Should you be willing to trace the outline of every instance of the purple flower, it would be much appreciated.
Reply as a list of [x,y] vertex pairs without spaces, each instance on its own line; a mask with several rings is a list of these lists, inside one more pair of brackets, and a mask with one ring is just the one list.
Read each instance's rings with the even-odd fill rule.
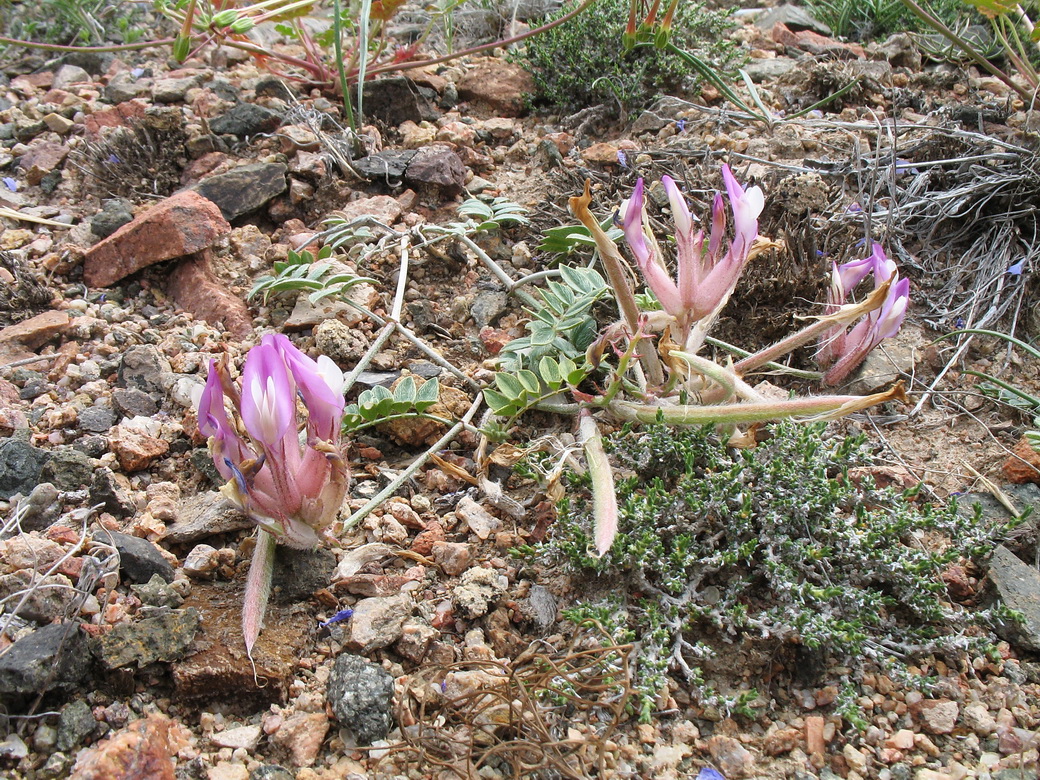
[[[317,532],[327,527],[335,518],[346,491],[349,475],[340,447],[340,425],[344,406],[342,372],[324,355],[316,361],[303,354],[283,335],[268,334],[248,353],[243,367],[240,392],[234,387],[225,364],[211,361],[208,378],[197,404],[200,432],[209,438],[211,454],[218,471],[227,482],[222,492],[276,539],[293,547],[313,547],[318,541]],[[225,404],[227,398],[238,413],[235,423],[229,417]]]
[[9,191],[13,192],[17,191],[18,187],[18,182],[14,179],[10,177],[4,177],[2,181]]
[[895,335],[901,326],[909,303],[909,279],[900,279],[895,264],[884,252],[880,244],[875,242],[869,257],[840,265],[832,264],[832,279],[825,311],[830,315],[846,303],[848,293],[869,275],[873,275],[875,290],[889,282],[888,291],[881,307],[867,314],[848,331],[842,326],[834,328],[822,337],[816,359],[825,370],[824,383],[830,385],[838,384],[865,359],[868,353],[882,341]]
[[734,222],[734,235],[726,248],[727,224],[723,195],[716,194],[712,210],[712,221],[706,252],[703,231],[693,232],[693,219],[685,200],[674,181],[668,175],[661,178],[668,197],[676,230],[677,258],[677,279],[673,282],[656,250],[651,250],[644,231],[644,180],[639,179],[632,196],[626,204],[623,225],[626,240],[648,285],[666,312],[680,321],[685,329],[699,320],[714,316],[727,301],[748,259],[752,245],[758,236],[758,217],[764,205],[764,197],[760,188],[752,187],[746,190],[737,182],[728,165],[723,165],[722,173]]

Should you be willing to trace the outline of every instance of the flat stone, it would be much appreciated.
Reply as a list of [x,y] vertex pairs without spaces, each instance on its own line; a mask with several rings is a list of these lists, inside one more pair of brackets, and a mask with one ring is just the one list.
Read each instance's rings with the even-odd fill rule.
[[252,318],[244,301],[227,287],[212,270],[208,252],[202,252],[181,260],[170,274],[167,283],[167,292],[178,306],[210,324],[223,326],[227,332],[242,339],[252,333]]
[[297,713],[286,718],[279,729],[271,737],[272,744],[287,751],[294,766],[304,767],[312,765],[317,758],[329,728],[329,721],[326,715],[322,713]]
[[[284,330],[296,330],[312,328],[327,320],[335,319],[347,326],[355,325],[366,318],[363,314],[345,301],[330,297],[323,299],[316,304],[310,302],[307,295],[300,294],[292,312],[283,325]],[[371,309],[378,303],[378,293],[373,286],[367,283],[361,283],[350,288],[344,298]]]
[[349,634],[345,641],[345,646],[354,652],[365,654],[392,644],[401,637],[404,623],[411,615],[413,607],[412,597],[405,592],[391,597],[362,599],[353,607],[353,614],[348,624]]
[[121,468],[127,472],[139,471],[148,467],[157,459],[166,454],[169,449],[169,444],[166,440],[148,435],[138,430],[120,425],[113,428],[109,441],[109,447],[116,456]]
[[313,596],[316,591],[329,586],[337,561],[335,554],[331,551],[321,547],[311,550],[300,550],[282,546],[276,548],[275,568],[272,580],[272,602],[290,605],[305,601]]
[[777,58],[755,59],[749,60],[744,69],[755,84],[776,79],[800,67],[797,60],[785,57],[775,57]]
[[193,495],[180,504],[175,522],[167,528],[163,541],[168,544],[187,544],[212,536],[250,528],[253,524],[246,514],[229,502],[219,493],[214,490]]
[[145,344],[129,347],[123,352],[117,376],[118,387],[137,389],[154,397],[166,394],[166,378],[171,374],[171,367],[168,361],[155,345]]
[[360,217],[370,217],[385,225],[390,226],[399,218],[403,210],[398,200],[384,194],[349,202],[335,211],[335,216],[351,221]]
[[[158,411],[158,404],[149,394],[137,388],[118,388],[113,391],[112,398],[116,411],[123,416],[132,417],[138,416],[151,417]],[[101,432],[106,432],[115,422],[114,418],[111,424]],[[80,413],[80,424],[83,428],[83,414]]]
[[80,490],[85,489],[90,485],[95,465],[94,459],[73,447],[63,446],[50,451],[49,456],[40,473],[40,478],[53,484],[61,490]]
[[71,321],[69,315],[62,311],[47,311],[0,330],[0,363],[11,362],[33,356],[35,350],[65,332]]
[[300,659],[309,653],[314,634],[314,622],[306,610],[272,604],[268,606],[263,629],[253,649],[258,685],[245,649],[241,626],[244,578],[241,582],[229,583],[195,581],[185,603],[186,608],[193,607],[199,611],[201,621],[192,654],[171,665],[176,696],[181,699],[201,703],[211,701],[224,702],[232,700],[243,705],[262,709],[273,703],[285,703]]
[[76,780],[175,780],[175,757],[179,750],[187,745],[190,735],[184,727],[162,714],[153,713],[142,719],[136,721],[88,750],[81,751],[71,775]]
[[86,677],[89,671],[89,654],[87,650],[87,639],[76,624],[67,622],[45,626],[18,640],[0,657],[0,692],[6,696],[27,696],[46,691],[75,689]]
[[41,624],[47,624],[56,619],[64,617],[71,606],[76,596],[72,581],[66,576],[59,574],[44,576],[34,576],[33,572],[22,570],[0,576],[0,599],[7,599],[18,593],[24,594],[7,603],[18,605],[17,613],[19,617]]
[[91,287],[104,287],[157,262],[194,253],[209,247],[232,229],[215,204],[197,192],[188,190],[174,195],[139,216],[87,251],[84,257],[84,281]]
[[534,85],[531,75],[519,65],[496,58],[486,58],[479,61],[458,80],[457,85],[459,98],[471,103],[469,115],[482,118],[495,117],[517,117],[523,113],[525,106],[525,96],[535,91]]
[[358,174],[369,179],[380,180],[390,183],[399,182],[403,177],[410,161],[414,158],[417,152],[413,150],[387,150],[355,160],[352,164]]
[[286,176],[289,167],[281,163],[257,163],[240,166],[227,172],[210,176],[193,186],[192,190],[217,205],[225,219],[232,220],[261,208],[275,197],[286,191],[288,187]]
[[[90,433],[107,433],[116,421],[116,413],[112,408],[106,405],[94,405],[80,412],[77,419],[78,427],[83,431]],[[153,407],[152,414],[156,410],[154,402],[152,402]],[[125,389],[119,392],[127,392]]]
[[420,86],[406,76],[393,76],[366,82],[364,86],[364,106],[366,118],[375,119],[389,127],[396,127],[406,121],[419,122],[425,120],[433,121],[440,115],[435,105],[436,93],[432,90]]
[[453,197],[463,191],[465,185],[466,169],[461,159],[454,150],[446,146],[431,145],[418,150],[408,165],[405,174],[405,180],[414,186],[438,188],[444,196]]
[[1023,622],[1007,623],[1001,626],[1001,635],[1013,643],[1034,652],[1040,652],[1040,571],[1024,562],[1002,545],[996,548],[989,563],[988,577],[994,585],[1007,608],[1022,612]]
[[225,113],[210,120],[209,125],[211,132],[218,134],[229,134],[241,137],[264,133],[269,133],[278,128],[282,121],[282,115],[272,109],[253,103],[238,103]]
[[24,171],[26,180],[30,185],[38,185],[46,175],[59,168],[68,155],[69,147],[64,144],[52,142],[33,143],[28,152],[20,158],[20,168]]
[[258,745],[262,730],[259,725],[248,725],[233,728],[214,733],[210,736],[210,740],[215,746],[236,749],[243,749],[252,753]]
[[776,23],[782,23],[793,30],[811,30],[822,35],[828,36],[832,35],[832,30],[828,25],[816,19],[802,7],[785,3],[766,10],[754,19],[755,26],[764,31],[771,31]]
[[771,36],[774,41],[786,47],[797,49],[815,55],[823,55],[841,59],[862,59],[866,57],[866,53],[862,46],[854,43],[843,43],[810,30],[793,31],[782,23],[775,23],[772,29]]
[[184,657],[191,645],[200,622],[199,612],[195,609],[173,610],[166,609],[160,614],[137,621],[118,624],[109,631],[91,642],[93,652],[102,664],[109,670],[136,664],[138,668],[160,661],[173,661]]

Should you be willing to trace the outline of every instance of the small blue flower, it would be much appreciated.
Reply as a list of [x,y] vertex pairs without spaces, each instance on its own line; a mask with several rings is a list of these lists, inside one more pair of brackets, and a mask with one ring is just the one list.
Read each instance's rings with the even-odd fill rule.
[[122,160],[114,154],[110,154],[106,161],[112,164],[121,164]]
[[678,133],[682,133],[686,131],[686,120],[682,119],[676,119],[675,123]]
[[1007,273],[1012,275],[1019,276],[1023,275],[1024,269],[1025,259],[1023,259],[1011,266],[1007,269]]
[[133,78],[137,79],[141,77],[145,72],[143,68],[133,68],[130,72]]
[[320,628],[327,628],[331,625],[346,621],[354,614],[352,609],[347,608],[339,611],[328,620],[324,622],[320,623]]
[[620,165],[624,168],[628,168],[628,163],[627,158],[623,150],[617,150],[617,160]]
[[965,321],[963,317],[957,317],[954,325],[955,329],[960,330],[958,329],[963,329],[965,325]]
[[17,191],[18,187],[18,182],[14,179],[10,177],[4,177],[2,180],[5,186],[12,192]]
[[727,780],[724,776],[716,770],[712,768],[705,767],[701,769],[696,778],[696,780]]

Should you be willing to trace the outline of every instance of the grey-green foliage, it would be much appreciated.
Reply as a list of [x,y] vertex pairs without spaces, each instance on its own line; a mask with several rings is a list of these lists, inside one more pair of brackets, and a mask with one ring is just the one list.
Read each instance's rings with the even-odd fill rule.
[[381,386],[377,386],[361,392],[356,403],[349,404],[344,410],[343,421],[343,431],[353,432],[394,419],[405,417],[424,416],[439,399],[439,384],[435,377],[418,386],[413,376],[408,376],[401,380],[393,391]]
[[[535,103],[560,110],[573,111],[604,104],[629,110],[644,107],[662,94],[691,93],[698,83],[694,70],[675,56],[652,47],[639,47],[628,53],[622,52],[622,37],[628,18],[629,0],[599,0],[575,18],[530,40],[517,59],[531,73],[536,88]],[[727,12],[708,10],[699,2],[679,2],[672,29],[672,41],[680,47],[696,52],[721,74],[735,71],[742,59],[739,49],[727,39],[726,32],[734,26]],[[556,18],[569,10],[565,5]]]
[[[806,0],[805,4],[815,18],[828,25],[835,36],[845,37],[860,41],[883,40],[893,33],[909,31],[928,31],[900,0]],[[978,18],[962,0],[923,0],[919,3],[949,26],[955,26],[960,18]]]
[[598,272],[591,268],[560,266],[560,280],[548,279],[546,287],[537,292],[541,300],[536,308],[528,310],[531,320],[526,324],[527,335],[511,341],[505,346],[500,356],[499,365],[504,372],[514,373],[524,368],[535,369],[544,356],[581,361],[586,350],[598,334],[598,324],[590,312],[596,302],[608,295],[609,291],[605,282]]
[[783,424],[773,427],[771,439],[754,450],[727,451],[710,432],[651,425],[641,430],[624,429],[606,442],[619,471],[632,475],[618,480],[619,532],[611,551],[601,559],[590,558],[592,520],[587,478],[574,477],[553,534],[541,552],[550,559],[565,559],[578,576],[607,578],[622,596],[614,608],[641,643],[645,691],[652,695],[669,665],[695,682],[701,678],[697,660],[710,652],[692,636],[732,641],[746,634],[825,650],[852,669],[861,670],[866,660],[903,662],[916,654],[985,644],[987,633],[976,629],[992,616],[953,605],[938,574],[953,561],[981,559],[1012,526],[990,526],[976,513],[960,513],[953,502],[942,506],[916,505],[908,494],[875,488],[869,476],[855,483],[847,477],[850,467],[870,463],[861,438],[822,441],[823,426]]
[[97,44],[106,42],[131,43],[141,39],[145,33],[139,26],[140,18],[139,6],[122,0],[36,0],[16,3],[9,0],[0,0],[0,28],[5,36],[37,42],[71,45]]
[[343,296],[353,287],[364,282],[373,283],[375,280],[352,273],[336,263],[331,245],[325,245],[316,255],[306,250],[297,251],[289,250],[286,261],[274,261],[274,273],[258,278],[249,294],[249,299],[261,294],[265,303],[272,294],[294,291],[307,291],[312,304],[332,295]]

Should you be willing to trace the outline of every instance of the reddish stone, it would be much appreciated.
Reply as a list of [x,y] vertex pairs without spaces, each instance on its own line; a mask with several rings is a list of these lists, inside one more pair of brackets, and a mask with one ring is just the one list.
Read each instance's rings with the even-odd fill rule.
[[777,22],[774,26],[771,34],[774,41],[788,47],[795,48],[812,54],[836,56],[840,59],[866,59],[866,53],[862,46],[852,43],[842,43],[809,30],[793,31],[782,23]]
[[247,307],[242,299],[229,290],[211,269],[208,252],[201,252],[183,260],[175,267],[168,280],[167,291],[179,307],[212,324],[222,324],[225,330],[239,338],[243,338],[252,332],[252,320]]
[[112,431],[109,442],[109,447],[115,455],[122,469],[127,472],[137,471],[148,467],[154,461],[165,454],[169,449],[169,443],[164,440],[150,436],[140,431],[120,426],[116,426]]
[[10,84],[10,88],[24,95],[29,96],[33,94],[37,89],[46,88],[50,88],[54,80],[54,73],[51,71],[42,71],[36,73],[26,74],[18,76],[11,80]]
[[185,191],[174,195],[139,216],[87,251],[84,258],[84,281],[91,287],[107,286],[131,274],[157,262],[198,252],[211,246],[218,239],[232,229],[215,204],[193,191]]
[[415,530],[422,530],[426,528],[426,524],[422,520],[418,513],[407,504],[400,501],[393,501],[386,506],[384,511],[389,513],[393,518],[406,527]]
[[181,175],[181,185],[186,186],[195,183],[214,171],[228,160],[228,155],[222,152],[214,151],[205,154],[201,157],[189,163]]
[[148,102],[140,98],[136,98],[116,105],[111,108],[95,112],[84,119],[84,126],[88,134],[95,136],[105,127],[129,127],[134,121],[138,121],[144,118]]
[[424,556],[430,556],[434,543],[444,542],[446,538],[445,532],[440,522],[436,521],[430,521],[427,525],[426,529],[417,535],[411,546],[412,551]]
[[186,730],[165,715],[155,713],[137,721],[92,748],[81,753],[71,774],[71,780],[175,780],[175,757],[178,751],[187,744]]
[[380,460],[383,456],[380,450],[371,446],[361,446],[358,450],[359,456],[368,460]]
[[24,172],[28,183],[32,185],[39,184],[43,177],[60,166],[68,154],[68,147],[64,144],[52,142],[43,142],[32,145],[29,149],[20,159],[19,165]]
[[69,326],[70,318],[67,313],[59,311],[48,311],[0,330],[0,364],[27,358],[33,356],[33,351],[60,334]]
[[1012,483],[1021,484],[1029,482],[1040,483],[1040,456],[1024,436],[1017,442],[1012,452],[1003,465],[1003,471],[1006,478]]
[[336,216],[341,216],[348,221],[364,216],[372,217],[384,225],[390,226],[399,218],[403,210],[402,205],[394,198],[383,194],[350,202],[336,211]]
[[763,749],[766,754],[772,756],[776,756],[792,752],[796,748],[800,746],[803,735],[800,729],[793,728],[785,728],[766,735],[763,741]]
[[485,348],[490,355],[498,355],[507,343],[508,344],[512,339],[511,335],[506,331],[486,326],[479,331],[479,336]]
[[805,718],[805,728],[806,749],[810,756],[815,755],[823,756],[825,751],[826,745],[823,734],[824,726],[824,718],[821,716],[809,716]]
[[971,599],[974,595],[975,590],[964,567],[959,565],[951,564],[940,574],[941,578],[946,585],[949,593],[954,600],[961,602]]
[[476,66],[461,77],[457,84],[459,97],[473,104],[470,108],[470,116],[519,117],[524,109],[525,96],[534,92],[533,80],[528,72],[518,65],[496,58],[488,58],[477,62]]

